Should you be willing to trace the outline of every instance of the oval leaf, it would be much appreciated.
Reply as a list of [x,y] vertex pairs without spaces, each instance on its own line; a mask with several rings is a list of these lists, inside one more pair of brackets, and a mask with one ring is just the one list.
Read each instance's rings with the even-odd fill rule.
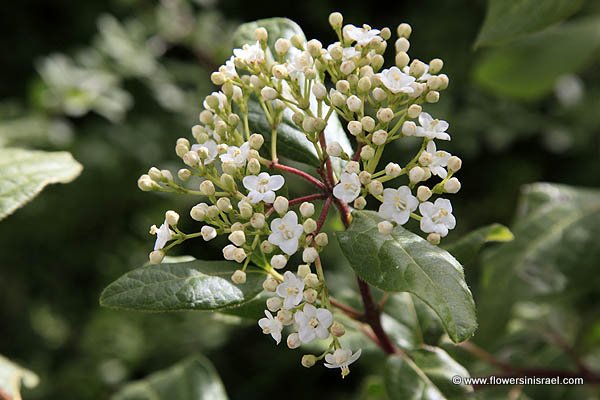
[[509,41],[516,37],[541,30],[574,14],[583,4],[583,0],[510,0],[488,0],[487,13],[476,42],[476,46],[495,44]]
[[212,365],[206,358],[197,355],[174,365],[167,369],[153,373],[144,379],[136,382],[129,383],[112,397],[113,400],[145,400],[149,399],[160,400],[224,400],[228,398],[223,385],[216,371]]
[[245,284],[235,285],[230,278],[234,271],[239,269],[239,265],[233,262],[196,260],[190,262],[162,264],[141,267],[127,273],[105,288],[100,299],[101,305],[114,308],[156,312],[184,310],[217,310],[229,307],[238,306],[252,299],[261,292],[264,275],[261,271],[255,269],[247,271],[247,280]]
[[514,237],[512,233],[507,227],[500,224],[494,224],[477,229],[453,243],[443,247],[448,251],[463,264],[470,262],[479,252],[486,243],[495,242],[507,242],[513,240]]
[[475,314],[475,307],[472,295],[465,282],[462,266],[451,254],[399,226],[395,228],[391,235],[384,236],[378,232],[377,223],[383,220],[374,212],[353,212],[353,223],[347,231],[338,233],[338,239],[343,252],[358,275],[368,283],[384,291],[412,293],[431,307],[441,320],[444,327],[451,339],[456,342],[463,341],[472,336],[477,326]]
[[48,152],[11,148],[2,148],[0,152],[0,220],[9,215],[35,197],[46,185],[56,183],[67,183],[73,180],[80,174],[82,167],[68,152]]

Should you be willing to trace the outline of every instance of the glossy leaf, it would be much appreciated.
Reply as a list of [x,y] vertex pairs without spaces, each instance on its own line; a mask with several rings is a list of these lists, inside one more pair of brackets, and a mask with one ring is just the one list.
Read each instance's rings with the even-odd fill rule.
[[9,215],[35,197],[47,184],[70,182],[80,174],[82,167],[68,152],[48,152],[11,148],[0,148],[0,220]]
[[465,340],[473,334],[477,326],[475,315],[475,307],[471,293],[465,282],[462,265],[446,251],[429,243],[419,236],[399,226],[395,228],[391,235],[383,235],[378,232],[377,223],[383,220],[375,213],[366,211],[353,212],[353,223],[347,231],[338,233],[338,239],[342,250],[354,270],[363,280],[384,291],[411,293],[426,303],[439,317],[446,331],[453,341],[458,342]]
[[452,377],[456,375],[463,377],[469,377],[468,371],[448,355],[442,348],[429,347],[408,353],[410,359],[397,356],[390,356],[387,361],[384,378],[388,395],[391,400],[430,400],[453,399],[463,399],[474,391],[470,385],[456,385],[452,383]]
[[39,379],[37,375],[31,371],[21,367],[8,359],[0,355],[0,398],[4,399],[21,400],[20,390],[22,383],[25,387],[32,388],[38,385]]
[[510,41],[516,37],[541,30],[566,18],[578,11],[584,0],[509,0],[488,0],[488,6],[486,16],[476,42],[476,46],[496,44]]
[[128,384],[112,397],[113,400],[146,400],[150,399],[157,400],[224,400],[228,398],[223,385],[217,373],[212,365],[206,358],[196,355],[164,370],[156,372],[141,380]]
[[465,264],[469,262],[476,256],[486,243],[495,242],[507,242],[513,240],[514,236],[508,228],[499,224],[493,224],[478,229],[466,235],[457,241],[443,247],[463,264]]
[[195,261],[154,265],[141,267],[127,273],[105,288],[100,299],[101,305],[114,308],[144,311],[217,310],[240,305],[254,298],[262,291],[263,273],[256,269],[247,269],[247,283],[239,285],[235,285],[230,278],[234,271],[240,268],[235,262],[195,260]]

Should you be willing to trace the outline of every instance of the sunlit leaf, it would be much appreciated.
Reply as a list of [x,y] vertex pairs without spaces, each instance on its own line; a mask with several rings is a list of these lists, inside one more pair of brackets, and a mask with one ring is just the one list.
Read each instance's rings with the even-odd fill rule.
[[510,230],[505,226],[498,224],[493,224],[478,229],[466,235],[457,241],[443,247],[448,251],[463,264],[465,264],[472,260],[479,252],[486,243],[495,242],[505,242],[513,240],[513,236]]

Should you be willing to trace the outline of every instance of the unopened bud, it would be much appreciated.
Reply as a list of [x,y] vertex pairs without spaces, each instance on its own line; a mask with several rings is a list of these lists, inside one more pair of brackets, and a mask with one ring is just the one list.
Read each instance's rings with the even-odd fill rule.
[[176,226],[178,223],[180,217],[178,213],[172,210],[170,210],[165,213],[165,219],[168,225],[172,226]]
[[393,224],[388,221],[382,221],[378,223],[378,230],[380,234],[384,235],[388,235],[392,233],[394,227]]
[[363,77],[361,78],[360,78],[357,85],[359,93],[364,93],[368,92],[371,88],[371,81],[369,77]]
[[461,184],[459,180],[455,177],[451,178],[445,182],[443,187],[445,192],[453,194],[453,193],[457,193],[460,189],[461,188]]
[[200,185],[200,190],[201,194],[207,196],[211,196],[215,194],[215,187],[212,181],[208,180],[204,180]]
[[425,176],[425,172],[423,168],[416,166],[418,167],[413,167],[409,172],[409,178],[411,183],[416,183],[422,181]]
[[244,284],[246,281],[246,274],[244,271],[240,270],[237,270],[232,274],[231,279],[235,284]]
[[441,238],[439,234],[437,233],[430,233],[427,237],[428,242],[434,245],[438,245],[440,242]]
[[379,88],[375,88],[372,93],[374,99],[379,102],[383,102],[387,97],[387,93],[383,89],[378,87]]
[[364,145],[360,152],[360,157],[364,160],[369,160],[373,158],[375,154],[375,149],[372,147],[368,145],[365,146]]
[[306,302],[311,304],[316,302],[318,296],[318,292],[314,289],[310,288],[306,290],[305,290],[303,294],[304,299]]
[[311,90],[313,94],[317,100],[323,100],[327,95],[327,91],[324,85],[318,82],[314,83]]
[[311,218],[308,218],[303,224],[304,233],[309,234],[313,232],[317,229],[317,224],[315,220]]
[[262,285],[264,290],[268,292],[274,292],[279,284],[277,280],[270,276],[268,276],[265,280]]
[[331,26],[335,29],[340,29],[343,23],[343,17],[341,13],[337,12],[334,12],[329,15],[329,22]]
[[350,133],[354,136],[356,136],[362,133],[362,126],[360,122],[356,121],[350,121],[347,126]]
[[236,248],[233,252],[233,260],[234,260],[238,263],[242,263],[245,259],[247,255],[246,255],[245,251],[241,248]]
[[309,265],[307,264],[300,264],[298,267],[298,269],[297,274],[299,278],[304,279],[307,275],[311,273],[311,270]]
[[245,235],[243,231],[233,231],[228,237],[228,239],[235,245],[239,247],[246,243],[246,239]]
[[402,126],[402,131],[403,135],[408,136],[414,136],[416,133],[416,124],[412,121],[405,121]]
[[393,109],[389,108],[380,108],[377,112],[377,117],[380,121],[385,123],[389,122],[393,119],[394,115]]
[[232,210],[232,207],[230,199],[226,197],[222,197],[217,200],[217,201],[216,205],[220,211],[224,212],[228,212]]
[[275,296],[276,297],[270,297],[266,302],[267,309],[272,312],[276,312],[281,309],[283,304],[283,300],[279,297]]
[[359,196],[359,197],[355,199],[353,205],[356,209],[360,210],[364,209],[367,203],[365,198],[363,196]]
[[141,176],[140,177],[137,182],[139,188],[143,191],[151,191],[155,189],[160,187],[157,183],[152,180],[149,175],[145,174]]
[[340,157],[341,153],[342,155],[343,150],[339,142],[335,141],[328,143],[327,146],[326,150],[328,155],[335,157]]
[[267,86],[266,86],[261,89],[261,95],[264,100],[269,101],[276,99],[278,95],[277,91],[271,87]]
[[428,200],[432,195],[432,192],[428,187],[424,186],[419,186],[417,189],[417,197],[419,201],[424,202]]
[[265,218],[264,214],[260,213],[254,213],[250,219],[250,224],[253,228],[258,229],[260,229],[264,227],[265,223]]
[[340,323],[336,321],[336,322],[333,323],[330,329],[331,334],[336,337],[340,337],[344,335],[345,334],[345,330],[344,326]]
[[288,39],[280,38],[278,39],[277,39],[274,46],[275,50],[278,54],[283,55],[287,53],[291,46],[291,42]]
[[451,156],[448,160],[447,166],[448,166],[449,171],[454,172],[456,172],[460,170],[462,165],[462,161],[459,157],[453,156]]
[[185,168],[183,168],[179,170],[177,174],[180,180],[185,181],[186,181],[190,178],[192,174],[190,170]]
[[375,196],[381,195],[383,192],[383,185],[380,181],[376,180],[374,180],[369,183],[367,187],[369,192],[370,193]]
[[356,112],[360,111],[362,103],[362,102],[357,96],[353,95],[346,100],[346,102],[348,109],[352,112]]
[[302,258],[304,262],[309,263],[309,264],[314,262],[318,257],[318,251],[313,247],[308,247],[303,250]]
[[149,262],[152,264],[160,264],[164,258],[166,253],[162,250],[154,250],[156,251],[152,251],[149,255]]
[[271,265],[276,269],[281,269],[285,267],[287,263],[287,258],[283,255],[274,255],[271,259]]
[[314,288],[318,287],[320,283],[317,275],[313,273],[308,273],[303,280],[306,286]]
[[299,337],[299,333],[294,332],[294,333],[289,334],[286,341],[288,348],[293,349],[300,347],[302,343]]
[[201,228],[201,234],[203,238],[205,241],[209,241],[213,239],[217,236],[217,232],[215,228],[214,228],[210,226],[206,225]]
[[195,220],[200,222],[205,220],[207,216],[207,213],[208,205],[204,203],[201,203],[191,208],[190,213],[191,218]]
[[375,132],[374,132],[371,141],[372,139],[373,144],[380,146],[385,144],[387,140],[388,136],[388,133],[384,130],[379,130]]
[[310,368],[314,366],[316,362],[316,357],[313,355],[304,355],[301,360],[301,362],[302,366],[306,368]]
[[293,316],[292,312],[288,310],[283,309],[278,311],[276,318],[284,325],[291,325],[293,322]]
[[288,199],[282,196],[277,196],[273,204],[273,206],[275,210],[278,214],[282,215],[286,213],[288,209],[289,203]]
[[386,165],[385,170],[386,175],[394,178],[400,175],[402,170],[402,169],[397,163],[393,163],[391,162]]
[[189,166],[193,167],[197,166],[200,161],[200,158],[197,152],[192,151],[188,151],[188,152],[184,154],[182,158],[184,163]]
[[315,236],[314,241],[316,245],[322,248],[328,245],[328,237],[327,233],[323,232],[321,232]]
[[425,151],[419,156],[418,160],[419,164],[423,166],[427,166],[430,165],[433,159],[433,155]]
[[412,29],[410,25],[406,23],[401,23],[397,28],[397,35],[400,37],[409,38],[412,32]]
[[427,93],[425,99],[428,103],[436,103],[440,100],[439,99],[440,96],[438,91],[431,91]]
[[405,52],[398,52],[395,57],[395,63],[397,67],[401,69],[408,65],[410,59],[407,53]]
[[432,59],[429,64],[429,73],[433,74],[437,74],[438,73],[442,70],[443,66],[443,62],[441,59],[437,58],[436,59]]
[[367,185],[371,182],[372,178],[371,174],[369,172],[365,171],[361,171],[359,174],[359,179],[362,185]]
[[360,170],[360,166],[358,162],[354,161],[350,161],[346,164],[345,169],[345,171],[348,173],[352,174],[353,173],[358,173]]
[[264,240],[260,245],[261,250],[263,253],[268,254],[272,253],[274,249],[274,245],[269,242],[268,240]]
[[308,202],[304,202],[300,205],[299,209],[302,216],[306,218],[311,217],[315,212],[315,208],[313,204]]

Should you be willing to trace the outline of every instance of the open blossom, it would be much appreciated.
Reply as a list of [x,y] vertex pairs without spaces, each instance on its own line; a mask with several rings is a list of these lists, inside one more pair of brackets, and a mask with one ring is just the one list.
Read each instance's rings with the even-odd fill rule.
[[421,137],[425,137],[431,139],[450,140],[450,135],[445,131],[449,128],[449,124],[443,120],[434,119],[429,113],[423,112],[419,116],[419,122],[421,126],[417,126],[415,136]]
[[395,66],[389,69],[385,69],[380,73],[378,75],[381,81],[385,87],[395,94],[400,93],[405,93],[410,94],[414,93],[414,88],[412,84],[415,82],[415,78],[403,72]]
[[228,78],[231,79],[238,77],[238,74],[235,67],[234,61],[235,57],[233,56],[218,70]]
[[[172,238],[172,233],[166,220],[165,220],[163,224],[159,228],[155,230],[156,238],[154,249],[156,251],[164,248],[165,244]],[[155,226],[152,227],[155,228]]]
[[271,223],[271,229],[272,233],[268,236],[268,241],[274,245],[278,246],[284,252],[289,255],[293,255],[297,251],[299,244],[299,239],[303,232],[303,228],[301,224],[298,223],[298,217],[294,211],[288,211],[283,217],[274,219]]
[[339,199],[347,203],[354,201],[360,194],[361,186],[360,179],[356,173],[351,173],[343,172],[340,177],[340,182],[334,187],[333,192],[334,196]]
[[190,150],[196,152],[202,148],[206,148],[208,156],[203,160],[203,165],[208,165],[212,163],[215,159],[218,153],[217,146],[216,142],[212,140],[208,140],[201,144],[195,144],[191,146]]
[[276,196],[275,191],[281,189],[284,184],[284,178],[280,175],[276,175],[270,176],[267,172],[262,172],[257,176],[251,175],[243,178],[243,184],[245,188],[249,190],[248,198],[251,203],[256,204],[262,201],[272,204]]
[[342,378],[349,374],[349,365],[356,361],[360,357],[361,353],[361,349],[357,350],[354,354],[350,349],[338,348],[333,354],[329,354],[325,355],[325,361],[324,366],[328,368],[341,368]]
[[265,54],[261,47],[260,42],[258,41],[252,45],[246,44],[240,49],[233,49],[234,56],[239,58],[245,62],[249,64],[262,63],[265,59]]
[[404,224],[409,220],[411,212],[415,211],[419,202],[417,198],[413,196],[409,187],[407,186],[402,186],[397,189],[386,188],[383,192],[383,196],[384,200],[378,212],[381,217],[395,222],[400,225]]
[[428,166],[432,174],[438,176],[443,179],[447,177],[447,171],[445,168],[451,155],[448,152],[436,149],[436,144],[432,141],[427,144],[426,152],[430,154],[432,158],[430,163]]
[[284,274],[284,281],[276,287],[276,291],[277,295],[284,298],[283,307],[285,309],[291,309],[301,303],[303,299],[304,281],[291,272],[287,270]]
[[277,344],[279,344],[281,340],[282,336],[282,331],[283,327],[282,323],[278,319],[273,317],[273,316],[269,311],[265,310],[264,312],[267,318],[261,318],[258,322],[258,324],[261,328],[264,334],[270,334]]
[[344,29],[345,36],[350,39],[357,42],[358,45],[365,46],[369,44],[373,39],[382,40],[379,35],[381,30],[373,29],[365,25],[361,28],[353,25],[346,25]]
[[220,155],[220,159],[222,163],[228,162],[232,163],[237,167],[243,167],[248,157],[250,147],[248,142],[246,142],[239,147],[235,146],[229,146],[226,153]]
[[422,218],[420,225],[422,231],[428,233],[438,233],[441,237],[445,237],[448,233],[449,230],[454,228],[456,224],[456,220],[452,213],[452,206],[449,200],[440,198],[438,198],[435,203],[427,202],[420,204],[419,208]]
[[297,311],[294,316],[295,320],[298,325],[300,342],[308,343],[317,338],[322,339],[326,339],[329,335],[329,328],[333,322],[333,316],[331,312],[324,308],[317,308],[310,304],[305,304],[302,311]]
[[293,78],[296,79],[304,73],[306,69],[312,67],[314,62],[312,56],[306,51],[301,51],[295,48],[291,48],[288,53],[289,57],[289,61],[285,65],[289,75]]

